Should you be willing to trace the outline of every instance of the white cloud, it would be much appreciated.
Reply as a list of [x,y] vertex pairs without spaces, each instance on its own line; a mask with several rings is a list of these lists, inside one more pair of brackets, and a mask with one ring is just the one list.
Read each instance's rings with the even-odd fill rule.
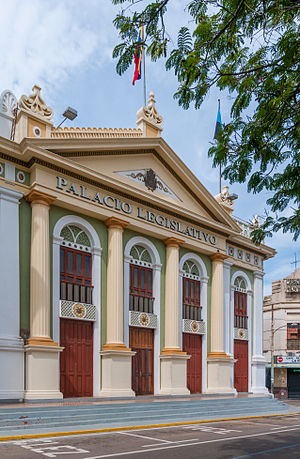
[[[112,46],[108,44],[108,37],[103,28],[108,22],[103,17],[103,12],[107,15],[110,11],[106,8],[99,8],[99,4],[91,2],[86,8],[81,0],[75,3],[71,1],[55,1],[50,2],[43,0],[11,0],[1,3],[0,32],[0,64],[2,70],[0,76],[0,87],[14,90],[17,96],[24,92],[28,94],[34,83],[42,84],[44,88],[56,88],[82,64],[93,65],[93,59],[88,62],[95,51],[99,51],[97,58],[97,65],[103,59],[110,55]],[[99,21],[103,30],[95,28],[87,18],[95,19],[93,14],[88,15],[86,10],[90,9],[90,14],[96,6],[102,13],[102,18],[99,13]],[[108,24],[111,28],[111,20]]]

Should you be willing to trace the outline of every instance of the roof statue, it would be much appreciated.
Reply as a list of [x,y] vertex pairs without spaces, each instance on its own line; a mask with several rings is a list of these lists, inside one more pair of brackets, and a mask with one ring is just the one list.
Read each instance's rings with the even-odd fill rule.
[[30,96],[22,95],[19,101],[19,106],[27,111],[32,112],[35,114],[48,120],[52,118],[54,113],[52,108],[46,105],[40,94],[41,89],[38,85],[34,85],[32,89],[33,92]]

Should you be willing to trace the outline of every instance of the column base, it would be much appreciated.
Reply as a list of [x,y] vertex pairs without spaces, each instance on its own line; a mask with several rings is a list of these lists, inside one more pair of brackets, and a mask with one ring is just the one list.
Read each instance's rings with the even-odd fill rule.
[[17,337],[0,337],[0,367],[1,371],[0,384],[0,400],[15,401],[23,400],[24,394],[24,344],[22,339]]
[[234,359],[222,352],[216,352],[208,354],[207,365],[208,363],[208,381],[207,394],[237,394],[236,390],[233,386],[233,382],[232,377],[233,371]]
[[125,350],[115,350],[108,347],[113,345],[108,345],[103,346],[103,350],[100,352],[102,365],[102,387],[100,393],[100,397],[134,397],[135,394],[131,387],[132,385],[132,372],[131,374],[132,357],[136,353],[131,351],[124,345]]
[[59,389],[59,353],[65,348],[57,346],[51,344],[50,346],[40,345],[28,344],[24,347],[26,355],[26,389],[24,395],[25,400],[63,399],[63,395]]
[[266,362],[265,358],[262,356],[253,356],[252,359],[251,369],[252,373],[252,383],[251,392],[255,393],[256,394],[269,394],[268,390],[265,386],[266,376],[266,372],[265,368]]
[[160,357],[161,361],[161,384],[160,395],[186,395],[191,394],[187,387],[187,360],[191,357],[184,352],[179,350],[177,353],[167,354],[167,350],[165,349]]

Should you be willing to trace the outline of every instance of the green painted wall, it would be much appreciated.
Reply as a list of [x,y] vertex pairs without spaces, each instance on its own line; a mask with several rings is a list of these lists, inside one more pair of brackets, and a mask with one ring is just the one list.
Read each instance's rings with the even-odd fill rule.
[[23,199],[21,199],[19,207],[19,243],[20,257],[19,261],[20,271],[20,328],[23,330],[22,335],[26,329],[29,333],[30,325],[30,256],[31,234],[31,205]]
[[50,261],[51,291],[51,337],[52,335],[52,306],[53,302],[52,293],[52,285],[53,281],[52,276],[53,256],[52,252],[53,232],[55,225],[59,219],[67,215],[75,215],[81,217],[91,224],[97,233],[99,238],[102,249],[101,264],[101,346],[106,342],[106,321],[107,299],[106,291],[107,255],[108,237],[107,228],[103,222],[94,218],[80,214],[55,206],[51,206],[49,218],[50,249]]
[[[206,255],[196,251],[193,251],[193,253],[197,254],[202,260],[204,262],[207,272],[208,279],[207,290],[207,327],[206,331],[207,335],[207,351],[209,354],[210,350],[211,344],[210,344],[211,328],[211,282],[212,270],[212,266],[210,258]],[[192,251],[184,248],[180,248],[180,259],[187,253]]]
[[166,249],[164,244],[161,240],[127,229],[125,229],[123,236],[123,247],[125,247],[128,241],[132,238],[136,236],[141,236],[151,241],[156,248],[159,254],[162,266],[161,271],[160,301],[160,346],[162,351],[165,341],[165,310],[164,306],[165,298],[165,275],[166,253]]

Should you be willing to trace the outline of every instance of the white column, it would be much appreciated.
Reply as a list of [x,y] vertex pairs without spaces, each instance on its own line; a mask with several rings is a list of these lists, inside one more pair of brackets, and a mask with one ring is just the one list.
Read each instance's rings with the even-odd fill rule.
[[263,279],[264,273],[261,271],[255,271],[254,276],[253,308],[253,317],[252,328],[253,344],[252,367],[252,386],[251,391],[254,393],[269,393],[265,386],[265,366],[266,362],[263,353]]
[[207,325],[207,287],[209,278],[203,275],[200,279],[201,290],[200,297],[201,302],[200,303],[202,307],[202,319],[205,324],[205,333],[202,337],[202,393],[207,393],[207,332],[208,334]]
[[231,319],[231,279],[230,270],[233,263],[228,260],[224,260],[223,268],[224,278],[223,280],[224,284],[224,350],[227,355],[232,355],[230,342],[233,336],[233,325]]
[[124,313],[123,260],[123,230],[129,223],[114,217],[112,217],[105,221],[108,231],[108,250],[107,273],[107,314],[106,343],[102,348],[101,354],[102,362],[102,387],[100,395],[106,397],[135,396],[131,388],[131,361],[134,354],[124,343],[124,325],[123,327]]
[[233,359],[225,353],[224,330],[224,273],[223,262],[227,257],[227,255],[220,253],[216,253],[211,256],[212,264],[212,278],[211,301],[211,351],[208,355],[208,393],[235,393],[234,389],[232,385],[232,373]]
[[181,319],[180,315],[179,286],[179,247],[184,241],[174,238],[169,238],[165,241],[166,249],[165,306],[165,346],[161,353],[161,388],[160,393],[166,395],[174,395],[189,394],[187,387],[187,361],[190,357],[180,349],[180,323]]
[[1,294],[0,307],[0,367],[1,371],[0,384],[0,399],[13,400],[23,399],[24,393],[24,355],[23,340],[19,337],[20,329],[20,309],[19,286],[19,201],[23,195],[22,193],[2,187],[0,187],[0,287]]
[[251,360],[252,362],[252,355],[253,333],[253,329],[252,331],[253,323],[253,294],[252,290],[248,290],[247,293],[247,304],[248,326],[248,392],[252,392],[252,365]]
[[62,394],[59,390],[59,353],[63,350],[50,336],[50,257],[49,224],[49,212],[50,206],[56,198],[40,191],[34,190],[25,198],[31,203],[32,211],[31,238],[30,279],[30,336],[25,347],[26,357],[26,384],[25,399],[31,400],[36,399],[62,399]]

